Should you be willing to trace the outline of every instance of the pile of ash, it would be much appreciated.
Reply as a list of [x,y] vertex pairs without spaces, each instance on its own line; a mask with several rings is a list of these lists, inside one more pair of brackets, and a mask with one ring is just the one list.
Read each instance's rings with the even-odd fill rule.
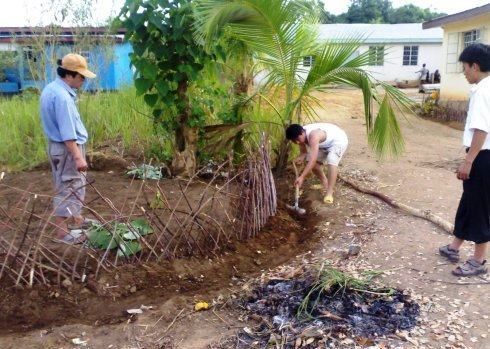
[[390,289],[375,290],[368,287],[361,289],[335,284],[327,289],[311,276],[307,276],[290,280],[272,280],[255,288],[249,298],[245,300],[243,306],[251,313],[250,317],[260,321],[260,325],[253,329],[246,328],[239,333],[240,343],[239,348],[266,348],[273,342],[279,342],[282,348],[302,348],[335,347],[333,343],[338,342],[338,338],[345,338],[352,343],[359,339],[372,342],[377,338],[394,334],[398,331],[409,330],[416,325],[419,314],[419,306],[400,290]]

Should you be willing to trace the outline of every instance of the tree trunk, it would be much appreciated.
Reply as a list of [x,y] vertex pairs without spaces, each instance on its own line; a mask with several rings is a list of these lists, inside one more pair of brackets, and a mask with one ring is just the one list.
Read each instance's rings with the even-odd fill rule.
[[189,101],[187,95],[187,89],[188,85],[186,80],[179,82],[177,93],[184,106],[183,109],[178,117],[178,126],[175,132],[175,144],[174,155],[171,166],[173,175],[179,175],[187,177],[191,177],[195,174],[197,166],[197,162],[196,158],[198,137],[198,128],[190,128],[188,125],[188,121],[191,116]]
[[[248,93],[253,81],[253,78],[242,73],[236,76],[235,82],[233,86],[233,93],[237,101],[241,100],[244,96],[248,96]],[[244,154],[244,150],[243,137],[244,133],[241,129],[234,137],[233,145],[234,159],[240,160]],[[245,105],[237,103],[233,109],[235,124],[240,126],[243,121],[242,113]]]

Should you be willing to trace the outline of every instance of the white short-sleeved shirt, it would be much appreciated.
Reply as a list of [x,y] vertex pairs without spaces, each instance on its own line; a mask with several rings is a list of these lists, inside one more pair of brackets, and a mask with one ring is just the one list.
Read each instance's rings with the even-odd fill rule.
[[328,151],[332,147],[338,145],[347,146],[348,140],[346,133],[339,127],[333,124],[327,123],[313,123],[315,124],[310,124],[303,126],[306,132],[306,136],[308,140],[311,132],[318,129],[322,130],[326,133],[326,137],[325,141],[324,141],[319,144],[319,148]]
[[490,149],[490,77],[486,77],[477,84],[471,88],[469,105],[465,127],[463,137],[463,145],[470,148],[475,129],[481,130],[487,132],[487,137],[481,149]]

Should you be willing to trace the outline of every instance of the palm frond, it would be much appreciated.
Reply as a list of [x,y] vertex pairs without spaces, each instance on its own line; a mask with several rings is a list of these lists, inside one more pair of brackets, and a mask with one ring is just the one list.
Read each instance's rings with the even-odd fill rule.
[[386,94],[380,106],[373,129],[369,134],[368,139],[371,146],[379,157],[394,156],[400,155],[404,149],[404,143],[402,134],[398,122],[391,104],[392,102],[392,98],[390,94]]
[[[348,85],[362,90],[367,133],[369,142],[378,154],[398,155],[403,149],[403,141],[394,108],[403,111],[411,110],[413,105],[411,101],[404,93],[385,83],[377,81],[367,69],[372,59],[369,50],[359,54],[360,48],[367,37],[366,33],[355,34],[350,37],[343,37],[327,42],[319,42],[318,34],[317,18],[307,6],[307,2],[300,0],[195,0],[197,34],[208,46],[224,35],[232,48],[235,42],[241,48],[237,51],[250,56],[252,61],[265,73],[256,96],[271,106],[274,113],[278,115],[284,126],[303,115],[311,120],[317,117],[317,109],[322,107],[313,93],[317,91],[324,92],[336,85]],[[314,63],[310,70],[304,67],[302,61],[305,56],[313,56]],[[380,107],[375,118],[372,107],[375,103]]]

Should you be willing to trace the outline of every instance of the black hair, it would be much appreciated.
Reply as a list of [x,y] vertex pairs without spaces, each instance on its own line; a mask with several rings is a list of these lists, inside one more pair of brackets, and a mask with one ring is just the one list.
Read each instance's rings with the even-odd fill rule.
[[80,73],[76,72],[62,68],[61,65],[62,65],[62,61],[63,60],[59,59],[57,61],[58,66],[57,69],[57,73],[61,78],[65,78],[68,75],[72,76],[74,79],[78,73],[79,74]]
[[480,43],[472,44],[466,47],[462,52],[459,57],[459,61],[463,63],[468,63],[469,65],[478,64],[481,72],[486,72],[490,71],[490,46]]
[[286,139],[291,140],[295,140],[301,135],[304,130],[304,129],[301,125],[297,124],[292,124],[286,128]]

